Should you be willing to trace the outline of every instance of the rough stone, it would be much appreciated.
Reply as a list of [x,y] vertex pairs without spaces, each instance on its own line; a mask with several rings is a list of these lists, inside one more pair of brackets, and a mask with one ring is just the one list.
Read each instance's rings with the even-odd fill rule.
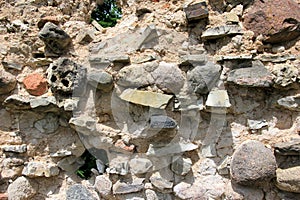
[[244,33],[239,25],[222,25],[224,26],[219,26],[212,28],[210,28],[203,32],[202,36],[201,37],[206,40],[215,39],[221,38],[227,36],[231,36],[236,35]]
[[25,167],[22,172],[23,175],[29,177],[33,178],[36,177],[48,177],[57,176],[59,173],[59,169],[56,165],[49,163],[37,162],[31,161],[33,162],[29,162]]
[[170,95],[163,94],[149,91],[144,91],[132,89],[126,89],[120,96],[120,98],[126,101],[137,104],[147,106],[153,107],[154,108],[165,109],[172,96]]
[[21,145],[8,145],[2,146],[2,150],[6,152],[22,153],[25,153],[27,150],[27,145],[25,144]]
[[66,200],[97,200],[95,197],[93,197],[92,193],[86,189],[87,188],[80,184],[75,184],[68,188],[68,190],[66,192]]
[[206,2],[201,2],[199,3],[193,4],[188,6],[185,8],[184,9],[185,14],[186,12],[186,17],[188,21],[192,21],[199,20],[205,18],[207,18],[209,13],[208,12],[207,6]]
[[187,72],[187,78],[188,84],[192,91],[197,94],[207,94],[216,84],[220,77],[221,66],[215,64],[211,62],[207,62],[204,66],[199,66],[195,67],[192,71]]
[[232,83],[243,86],[258,87],[270,87],[273,83],[272,78],[273,80],[271,73],[264,67],[251,67],[247,68],[243,68],[237,69],[230,71],[229,76],[228,74],[227,82]]
[[65,99],[63,102],[63,107],[65,111],[73,111],[77,109],[79,101],[79,99],[78,99],[72,98],[74,99]]
[[155,115],[150,117],[150,128],[153,129],[173,129],[177,127],[177,124],[175,120],[167,116],[159,115]]
[[185,79],[181,71],[176,64],[172,63],[168,63],[162,62],[159,65],[151,74],[154,80],[156,85],[163,91],[170,93],[178,94],[183,86],[184,84]]
[[108,73],[104,71],[97,71],[93,70],[88,73],[87,79],[90,85],[91,85],[97,88],[98,89],[105,91],[111,91],[111,90],[113,87],[113,76]]
[[99,194],[103,197],[105,197],[111,194],[112,187],[112,183],[109,179],[109,178],[104,175],[101,175],[96,177],[94,186]]
[[27,200],[32,199],[37,192],[38,188],[38,184],[32,180],[26,178],[22,176],[18,178],[15,181],[10,184],[7,190],[8,194],[8,199],[11,200]]
[[244,27],[254,32],[256,37],[261,34],[265,37],[265,42],[276,43],[283,42],[292,40],[296,38],[300,35],[299,27],[300,15],[300,6],[295,1],[291,0],[283,0],[265,1],[255,0],[253,5],[247,10],[247,13],[244,17]]
[[161,176],[159,172],[155,172],[155,173],[151,175],[150,180],[151,184],[153,185],[157,188],[162,191],[166,189],[172,189],[173,187],[173,182],[172,182],[168,180],[167,180]]
[[143,185],[144,178],[136,178],[131,182],[133,183],[129,183],[121,182],[120,180],[116,182],[113,186],[113,194],[125,194],[138,192],[144,189],[144,183]]
[[297,66],[289,64],[277,64],[273,66],[273,67],[272,73],[276,76],[274,79],[275,86],[286,87],[294,83],[296,83],[299,76],[299,70]]
[[192,55],[185,55],[181,57],[181,65],[191,65],[195,66],[204,65],[207,63],[207,56],[204,54],[196,54]]
[[150,160],[146,158],[141,158],[138,157],[134,158],[129,161],[130,169],[133,174],[144,174],[148,172],[149,172],[153,165],[151,161],[152,160]]
[[276,186],[280,189],[284,191],[298,193],[300,193],[300,168],[298,165],[297,167],[293,167],[285,169],[277,169],[276,172],[277,181],[276,182]]
[[8,200],[8,194],[6,193],[0,193],[0,200]]
[[29,94],[36,96],[39,96],[45,94],[48,90],[48,86],[47,81],[41,74],[33,73],[34,74],[29,74],[23,81],[23,83],[25,87]]
[[26,97],[20,95],[14,94],[10,96],[5,99],[4,104],[7,108],[13,109],[17,109],[24,110],[30,109],[30,99]]
[[50,22],[47,22],[39,33],[38,35],[41,40],[45,42],[46,47],[45,49],[46,53],[49,52],[49,54],[60,55],[61,55],[69,48],[71,41],[71,39],[69,35],[64,31],[56,25]]
[[263,128],[264,127],[268,126],[268,122],[265,120],[252,120],[248,119],[247,121],[248,125],[251,130],[258,130]]
[[33,108],[43,107],[53,105],[57,106],[56,105],[56,100],[54,96],[38,96],[40,97],[35,97],[30,99],[29,104],[30,102],[30,107]]
[[295,60],[296,58],[296,56],[295,55],[287,54],[262,54],[264,55],[257,56],[254,58],[263,62],[282,63],[287,61],[290,60]]
[[57,115],[53,113],[48,113],[43,119],[39,120],[34,123],[34,127],[40,131],[41,133],[45,134],[49,134],[53,133],[58,129],[59,125],[59,120]]
[[95,36],[94,31],[93,31],[90,29],[83,29],[85,30],[81,30],[76,37],[75,41],[80,44],[84,44],[82,45],[90,43],[95,39]]
[[6,70],[0,69],[0,95],[2,94],[6,94],[10,92],[15,89],[16,84],[16,80],[15,75],[14,77],[11,73],[4,71]]
[[52,90],[57,93],[62,94],[68,95],[73,94],[73,96],[79,96],[84,92],[86,83],[86,68],[78,64],[67,58],[59,58],[56,62],[52,63],[47,70],[47,78]]
[[175,174],[184,176],[185,175],[191,170],[192,162],[190,158],[184,158],[180,156],[178,157],[173,157],[172,160],[171,169]]
[[198,148],[198,146],[192,143],[187,142],[183,141],[179,141],[178,143],[170,143],[165,146],[161,147],[157,147],[151,144],[149,146],[148,150],[146,154],[148,155],[161,156],[172,154],[180,153],[194,150]]
[[39,20],[37,25],[39,29],[42,29],[47,22],[50,22],[58,26],[59,25],[59,21],[56,16],[46,16],[44,17]]
[[275,158],[271,150],[267,148],[261,143],[253,140],[249,140],[242,143],[236,150],[233,155],[231,163],[231,176],[232,180],[239,184],[244,185],[258,185],[271,179],[275,176],[275,172],[277,167]]
[[291,140],[286,142],[276,143],[274,146],[275,152],[281,155],[294,156],[292,155],[299,156],[300,154],[300,139],[293,139]]
[[69,156],[67,157],[66,157],[60,160],[57,164],[58,167],[63,170],[69,173],[75,173],[75,171],[79,169],[84,163],[84,160],[80,158],[78,158],[75,156]]

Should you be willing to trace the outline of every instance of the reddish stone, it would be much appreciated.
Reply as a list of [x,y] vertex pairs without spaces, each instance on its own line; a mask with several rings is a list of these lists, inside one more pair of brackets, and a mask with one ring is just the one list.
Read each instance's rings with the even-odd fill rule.
[[56,25],[59,25],[59,22],[56,16],[47,16],[42,18],[41,18],[37,25],[39,29],[42,29],[47,22],[50,22]]
[[247,8],[246,13],[244,16],[244,27],[249,30],[251,30],[255,33],[255,37],[261,34],[265,37],[265,41],[271,43],[278,43],[292,40],[297,38],[300,34],[300,7],[295,1],[291,0],[265,0],[263,1],[259,0],[255,0],[253,5],[248,9]]
[[0,200],[8,200],[8,195],[5,193],[0,193]]
[[117,140],[115,144],[115,146],[120,148],[126,151],[131,152],[134,150],[135,146],[133,145],[128,146],[120,139],[121,140]]
[[48,89],[47,81],[42,75],[35,73],[28,75],[23,81],[23,83],[26,89],[31,95],[38,96],[42,95],[46,93]]

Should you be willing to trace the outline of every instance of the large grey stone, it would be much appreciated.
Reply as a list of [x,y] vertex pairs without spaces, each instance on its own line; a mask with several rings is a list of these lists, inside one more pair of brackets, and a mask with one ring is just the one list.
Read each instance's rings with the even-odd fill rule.
[[5,71],[4,69],[0,69],[0,95],[2,94],[6,94],[10,92],[15,88],[16,84],[16,80],[15,76],[14,76],[10,73]]
[[150,128],[153,129],[173,129],[177,127],[177,122],[173,119],[167,116],[161,115],[155,115],[150,117]]
[[179,93],[184,84],[185,78],[182,72],[175,63],[169,63],[161,62],[159,65],[151,74],[154,80],[156,85],[162,90],[168,93],[172,93],[177,94]]
[[38,190],[38,184],[34,181],[29,179],[22,176],[18,178],[15,181],[10,184],[7,190],[8,194],[8,200],[28,200],[32,199],[37,192]]
[[58,60],[51,64],[47,70],[47,78],[52,90],[56,93],[58,93],[64,95],[68,95],[73,94],[73,96],[79,96],[85,91],[86,79],[86,68],[81,65],[78,64],[68,58],[59,58]]
[[207,94],[215,85],[219,80],[221,71],[221,66],[215,64],[211,62],[208,62],[204,65],[195,67],[192,71],[187,72],[187,78],[188,84],[192,91],[197,94]]
[[146,158],[141,158],[137,157],[135,158],[134,158],[129,161],[130,169],[133,174],[144,174],[150,171],[153,165],[151,161],[152,160],[150,160]]
[[94,86],[96,88],[108,92],[106,91],[110,91],[113,87],[113,76],[108,73],[104,71],[100,71],[92,70],[93,71],[89,71],[88,74],[87,79],[90,85]]
[[295,156],[299,156],[300,154],[300,139],[293,139],[291,140],[286,142],[276,143],[274,146],[276,154],[277,153],[283,155],[285,155],[290,156],[288,155]]
[[49,134],[53,133],[58,129],[59,125],[59,120],[57,115],[53,113],[48,113],[43,119],[39,120],[34,123],[34,127],[40,131],[41,133],[45,134]]
[[270,87],[273,83],[273,79],[271,73],[264,67],[251,67],[247,68],[243,68],[232,70],[229,74],[227,80],[229,83],[233,83],[238,85],[254,87]]
[[269,181],[275,176],[275,172],[277,167],[275,158],[271,150],[267,148],[261,143],[257,141],[251,140],[247,140],[240,145],[236,150],[233,155],[231,163],[231,179],[235,182],[242,185],[258,185]]
[[59,55],[63,54],[69,47],[71,42],[71,39],[69,35],[64,31],[56,25],[50,22],[47,22],[39,33],[38,35],[41,40],[43,40],[46,46],[46,53],[54,54]]
[[128,183],[122,182],[120,180],[116,182],[113,186],[113,194],[125,194],[138,192],[144,189],[144,183],[143,185],[144,178],[135,178],[132,183]]
[[126,101],[137,104],[145,106],[149,106],[154,108],[165,109],[169,101],[172,97],[173,96],[169,95],[148,91],[144,91],[133,89],[126,89],[120,96],[120,98]]
[[68,190],[66,192],[66,200],[97,200],[95,197],[93,197],[92,193],[88,190],[83,185],[79,184],[75,184],[68,188]]
[[185,175],[191,170],[192,162],[190,158],[184,158],[180,156],[176,157],[173,157],[172,160],[171,169],[175,174],[179,175],[183,175],[183,176]]
[[219,26],[207,29],[208,30],[204,31],[201,37],[204,39],[208,40],[211,39],[216,39],[221,38],[226,36],[230,36],[234,35],[241,34],[243,33],[242,28],[238,25],[222,25],[224,26]]
[[277,169],[276,172],[277,181],[276,182],[276,186],[280,189],[284,191],[298,193],[300,193],[300,166],[296,166],[298,167],[293,167],[285,169]]
[[104,175],[101,175],[96,177],[94,186],[99,194],[104,197],[105,197],[111,194],[112,187],[112,183],[108,177]]

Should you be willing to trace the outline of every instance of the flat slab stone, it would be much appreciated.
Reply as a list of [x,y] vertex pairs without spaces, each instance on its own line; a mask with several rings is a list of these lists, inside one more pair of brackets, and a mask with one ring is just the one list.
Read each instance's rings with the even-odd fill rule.
[[177,122],[171,118],[167,116],[159,115],[157,116],[151,116],[150,121],[150,128],[155,129],[171,129],[176,128],[177,124]]
[[188,7],[184,8],[184,12],[186,13],[187,20],[190,21],[201,20],[199,19],[207,18],[209,14],[207,7],[207,6],[206,2],[201,2],[196,4],[190,5]]
[[137,104],[147,106],[153,107],[154,108],[165,109],[169,101],[172,97],[173,96],[169,95],[148,91],[142,91],[134,89],[126,89],[120,96],[120,98],[126,101]]
[[149,155],[162,156],[172,154],[180,153],[188,151],[190,151],[194,150],[198,148],[198,145],[192,144],[194,143],[187,142],[181,141],[183,142],[174,143],[169,144],[163,147],[154,147],[151,143],[149,146],[148,150],[146,154]]
[[204,39],[214,39],[221,38],[225,36],[232,35],[242,34],[243,32],[241,27],[237,25],[223,25],[225,26],[221,26],[210,28],[203,32],[202,36],[200,36]]
[[277,101],[278,105],[289,110],[296,111],[300,111],[300,94],[293,96],[289,96],[282,98]]
[[300,166],[296,166],[298,167],[293,167],[285,169],[277,169],[276,172],[277,179],[276,182],[276,186],[281,190],[289,192],[300,193]]
[[211,107],[225,108],[229,108],[231,105],[229,100],[229,96],[228,95],[227,90],[214,90],[209,93],[206,103],[206,106]]
[[282,155],[293,156],[293,155],[298,156],[300,155],[300,139],[293,139],[293,140],[286,142],[279,143],[275,144],[274,149],[275,147],[275,152]]

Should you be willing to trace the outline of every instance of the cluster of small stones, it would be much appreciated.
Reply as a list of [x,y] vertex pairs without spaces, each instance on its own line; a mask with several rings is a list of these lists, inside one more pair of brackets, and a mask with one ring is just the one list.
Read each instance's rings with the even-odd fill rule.
[[[116,1],[123,11],[122,19],[112,28],[103,28],[96,22],[90,20],[91,11],[103,1],[73,0],[13,0],[0,3],[0,159],[0,200],[32,200],[36,199],[61,200],[73,200],[126,199],[130,200],[187,199],[226,199],[289,200],[300,199],[300,86],[300,1],[292,0],[212,0],[202,1],[194,0],[180,1],[150,0],[145,1],[129,0]],[[92,177],[88,180],[81,179],[75,173],[85,162],[81,156],[87,149],[96,159],[96,169],[92,169]]]

